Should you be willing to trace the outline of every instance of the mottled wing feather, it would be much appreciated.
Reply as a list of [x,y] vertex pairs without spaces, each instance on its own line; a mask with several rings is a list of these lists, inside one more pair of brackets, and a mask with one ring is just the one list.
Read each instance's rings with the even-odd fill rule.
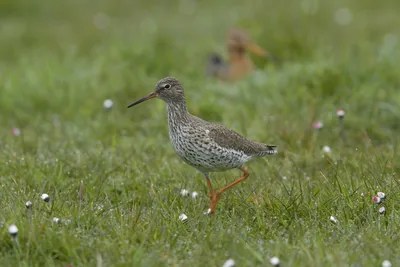
[[264,156],[268,154],[274,154],[276,145],[269,145],[255,142],[247,139],[242,136],[236,132],[223,126],[224,125],[212,124],[208,124],[209,136],[213,141],[217,143],[221,146],[226,148],[235,150],[242,151],[247,155],[252,156]]

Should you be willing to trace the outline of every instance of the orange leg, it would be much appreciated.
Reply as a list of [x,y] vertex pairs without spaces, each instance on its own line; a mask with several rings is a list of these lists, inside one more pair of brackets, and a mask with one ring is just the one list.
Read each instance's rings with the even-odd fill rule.
[[236,185],[241,182],[247,179],[249,175],[249,173],[246,169],[242,168],[238,168],[243,172],[243,176],[241,177],[237,180],[221,189],[214,192],[211,185],[210,179],[206,175],[207,180],[207,184],[209,188],[210,194],[211,206],[210,204],[211,215],[214,215],[217,204],[220,199],[222,193]]
[[214,193],[211,183],[210,179],[209,178],[208,173],[206,176],[207,185],[209,189],[209,196],[211,200]]

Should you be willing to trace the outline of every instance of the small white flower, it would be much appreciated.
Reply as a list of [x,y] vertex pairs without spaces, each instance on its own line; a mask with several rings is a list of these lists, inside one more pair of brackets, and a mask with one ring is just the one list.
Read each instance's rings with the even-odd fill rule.
[[44,193],[41,195],[41,199],[46,202],[49,202],[50,200],[50,198],[48,194]]
[[308,0],[302,0],[301,3],[301,8],[304,13],[308,15],[312,15],[316,13],[319,9],[320,5],[318,1]]
[[192,198],[195,199],[198,197],[198,193],[196,192],[192,192]]
[[381,192],[377,192],[377,196],[382,199],[384,199],[386,195],[384,194],[386,193]]
[[340,118],[343,118],[345,114],[344,110],[343,109],[339,109],[336,114],[338,114],[336,115]]
[[338,223],[338,221],[334,216],[330,216],[330,221],[334,223]]
[[386,210],[385,207],[380,207],[379,209],[379,213],[383,215],[384,214]]
[[204,215],[210,215],[211,213],[211,209],[209,208],[208,210],[204,212]]
[[53,125],[57,126],[60,125],[60,120],[58,115],[54,115],[52,118],[52,121]]
[[110,19],[109,18],[106,14],[102,13],[98,13],[93,16],[93,22],[94,26],[100,30],[104,30],[108,27]]
[[323,148],[323,152],[326,153],[331,153],[331,148],[328,146],[324,146]]
[[280,265],[280,261],[278,257],[274,256],[276,257],[272,257],[270,260],[270,263],[274,266],[279,266]]
[[344,26],[349,24],[352,20],[352,11],[345,7],[340,9],[339,9],[335,12],[334,17],[336,23]]
[[234,267],[235,265],[235,261],[232,259],[228,259],[223,265],[223,267]]
[[25,204],[26,208],[29,209],[32,207],[33,203],[31,201],[27,201]]
[[388,260],[384,260],[382,263],[382,267],[392,267],[392,265],[390,261]]
[[181,196],[189,196],[190,193],[189,190],[185,189],[182,189],[180,192]]
[[60,221],[60,219],[56,217],[54,217],[53,220],[53,222],[58,224]]
[[8,231],[11,236],[15,237],[18,233],[18,229],[16,225],[15,224],[11,224],[8,228]]
[[186,222],[188,218],[185,214],[182,213],[179,217],[179,218],[182,222]]
[[362,196],[364,196],[364,193],[362,192],[359,194]]
[[103,104],[104,108],[106,109],[110,109],[113,105],[113,101],[110,99],[106,99]]

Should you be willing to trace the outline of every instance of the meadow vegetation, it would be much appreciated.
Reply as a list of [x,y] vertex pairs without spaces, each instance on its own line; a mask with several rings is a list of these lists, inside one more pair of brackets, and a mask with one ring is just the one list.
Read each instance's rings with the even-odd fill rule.
[[[370,0],[325,1],[315,0],[266,1],[262,0],[180,1],[21,1],[2,0],[0,10],[0,266],[182,266],[220,266],[231,257],[238,266],[270,266],[270,257],[278,256],[283,266],[379,266],[386,259],[396,266],[400,266],[400,181],[399,152],[400,114],[400,2],[395,0],[374,1]],[[210,201],[204,176],[178,158],[169,142],[165,103],[156,99],[127,110],[127,104],[152,91],[157,81],[166,76],[176,76],[185,86],[190,112],[204,119],[224,124],[252,140],[278,145],[278,155],[246,164],[252,176],[244,182],[223,195],[214,218],[204,215]],[[234,26],[246,29],[257,43],[277,56],[282,62],[278,65],[252,55],[258,70],[238,83],[219,82],[203,74],[208,53],[215,51],[226,56],[225,37],[227,30]],[[239,176],[238,170],[212,174],[213,187],[220,188]],[[372,198],[379,191],[386,193],[384,203],[373,203]],[[182,189],[199,192],[196,199],[179,195]],[[19,231],[15,239],[8,234],[8,226],[15,223]],[[345,111],[342,131],[336,113],[340,107]],[[102,104],[107,98],[113,101],[113,107],[106,110]],[[312,122],[323,121],[323,129],[313,129]],[[186,224],[178,220],[181,212],[188,216]],[[44,192],[50,196],[50,202],[43,201],[40,197]],[[31,210],[24,207],[27,200],[33,203]],[[387,209],[382,216],[377,209],[383,206]],[[332,152],[323,152],[323,146],[329,146]]]

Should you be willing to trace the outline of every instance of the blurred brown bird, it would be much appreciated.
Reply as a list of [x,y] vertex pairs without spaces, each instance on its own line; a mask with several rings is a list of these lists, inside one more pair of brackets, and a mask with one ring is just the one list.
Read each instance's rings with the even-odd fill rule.
[[245,31],[236,29],[232,29],[228,32],[227,41],[227,48],[229,56],[229,62],[225,62],[222,57],[216,54],[212,54],[209,58],[206,69],[207,75],[215,77],[221,80],[230,81],[235,81],[242,78],[254,70],[254,65],[250,57],[248,56],[247,51],[253,52],[253,53],[263,57],[267,57],[274,61],[276,61],[275,57],[267,51],[263,49],[253,42]]

